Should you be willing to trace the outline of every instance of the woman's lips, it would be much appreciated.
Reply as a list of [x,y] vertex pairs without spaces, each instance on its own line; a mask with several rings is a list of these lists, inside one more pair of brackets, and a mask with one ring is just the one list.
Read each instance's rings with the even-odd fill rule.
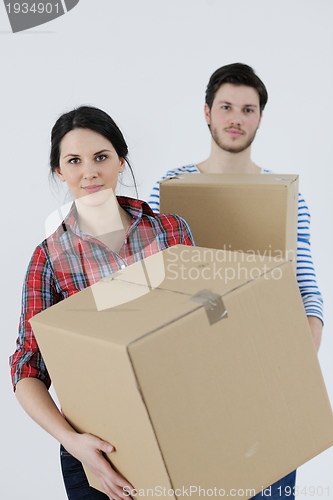
[[83,188],[88,194],[94,193],[100,190],[103,186],[101,185],[89,185],[87,186],[83,186]]

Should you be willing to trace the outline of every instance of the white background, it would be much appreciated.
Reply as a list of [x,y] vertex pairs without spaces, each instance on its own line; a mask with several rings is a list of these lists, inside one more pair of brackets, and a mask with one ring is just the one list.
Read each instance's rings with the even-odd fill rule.
[[[211,73],[221,65],[241,61],[252,66],[268,87],[269,99],[262,123],[253,147],[253,160],[259,165],[277,172],[301,174],[301,191],[308,203],[312,216],[312,247],[318,280],[326,305],[326,323],[319,357],[331,402],[333,398],[332,339],[332,267],[331,263],[332,235],[332,201],[333,69],[333,4],[331,0],[275,0],[224,0],[82,0],[70,13],[47,24],[22,33],[12,34],[3,3],[0,7],[1,116],[0,121],[2,190],[1,195],[1,286],[2,324],[0,385],[1,389],[1,440],[2,444],[0,498],[8,500],[61,500],[66,498],[59,469],[58,444],[25,415],[12,392],[7,359],[14,350],[19,312],[22,280],[33,249],[44,237],[44,222],[48,215],[64,201],[64,192],[50,189],[48,175],[49,133],[57,117],[77,105],[90,104],[103,108],[115,119],[128,141],[131,159],[139,185],[139,196],[147,200],[152,184],[168,169],[205,159],[209,155],[210,137],[203,116],[204,92]],[[324,487],[323,498],[333,498],[332,450],[328,450],[298,470],[298,486]]]

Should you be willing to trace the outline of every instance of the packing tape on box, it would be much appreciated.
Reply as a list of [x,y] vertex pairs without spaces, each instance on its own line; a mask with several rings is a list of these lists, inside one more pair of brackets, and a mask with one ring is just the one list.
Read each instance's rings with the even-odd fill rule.
[[294,198],[295,200],[298,195],[298,192],[296,192],[296,182],[297,178],[295,179],[286,178],[282,177],[275,177],[274,180],[289,181],[293,182],[294,184]]
[[196,302],[202,303],[205,309],[209,322],[211,325],[222,319],[223,317],[227,317],[227,311],[223,303],[221,296],[207,290],[202,290],[188,300]]

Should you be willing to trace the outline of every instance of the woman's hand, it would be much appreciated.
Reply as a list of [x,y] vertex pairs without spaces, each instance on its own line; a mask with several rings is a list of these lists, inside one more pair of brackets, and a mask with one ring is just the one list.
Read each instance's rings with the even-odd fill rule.
[[114,451],[114,447],[110,444],[91,434],[71,434],[69,441],[62,444],[67,451],[91,470],[98,480],[104,492],[113,500],[123,500],[130,497],[128,492],[134,489],[130,483],[124,479],[113,469],[108,461],[103,455],[103,453],[110,453]]
[[[110,499],[117,500],[129,498],[128,489],[133,490],[132,485],[122,478],[119,474],[114,471],[109,463],[102,454],[114,451],[114,447],[108,443],[90,434],[78,434],[70,425],[61,414],[58,409],[44,384],[41,380],[33,378],[24,378],[17,383],[16,388],[16,395],[19,402],[31,418],[61,443],[69,453],[82,462],[94,473],[103,489]],[[125,486],[127,490],[127,494],[123,489]]]

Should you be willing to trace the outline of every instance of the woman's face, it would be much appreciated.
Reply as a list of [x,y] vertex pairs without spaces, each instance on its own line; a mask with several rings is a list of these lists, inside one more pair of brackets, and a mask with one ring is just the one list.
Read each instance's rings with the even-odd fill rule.
[[105,202],[112,192],[115,192],[119,173],[124,171],[125,161],[123,158],[119,158],[112,144],[102,135],[89,129],[74,129],[66,134],[63,138],[60,144],[60,155],[59,166],[56,173],[61,181],[66,182],[75,200],[85,197],[81,200],[84,204],[91,205],[98,205]]

